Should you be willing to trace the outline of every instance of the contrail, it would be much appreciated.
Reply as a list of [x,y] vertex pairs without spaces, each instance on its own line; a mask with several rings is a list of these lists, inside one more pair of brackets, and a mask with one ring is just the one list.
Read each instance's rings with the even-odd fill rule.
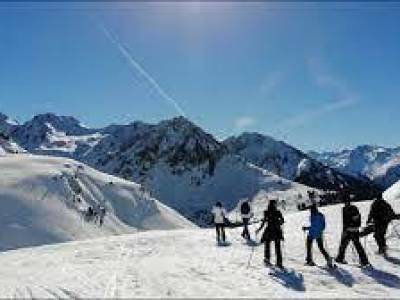
[[100,23],[96,23],[101,29],[109,41],[114,45],[115,45],[121,54],[128,62],[130,67],[131,67],[147,80],[150,84],[162,98],[176,110],[178,114],[185,117],[186,115],[185,113],[178,103],[172,97],[167,94],[164,90],[150,74],[136,61],[130,53],[127,47],[121,42],[118,39],[114,34]]

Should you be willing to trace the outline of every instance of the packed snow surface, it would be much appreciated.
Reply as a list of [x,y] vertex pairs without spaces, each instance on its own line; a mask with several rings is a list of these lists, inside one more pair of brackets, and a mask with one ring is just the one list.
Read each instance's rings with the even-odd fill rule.
[[[211,229],[187,229],[171,231],[150,231],[111,237],[10,251],[0,253],[0,293],[2,297],[34,298],[41,297],[51,298],[124,297],[264,297],[355,297],[360,298],[383,297],[400,298],[400,242],[393,225],[389,229],[388,235],[389,255],[387,259],[375,254],[377,248],[371,235],[366,241],[368,255],[373,268],[369,270],[360,269],[351,248],[347,248],[348,265],[340,265],[336,271],[326,270],[324,260],[314,244],[314,258],[318,266],[313,267],[304,266],[304,236],[300,228],[308,223],[308,212],[300,212],[287,215],[285,224],[284,263],[288,272],[276,271],[263,265],[263,246],[250,246],[240,238],[240,229],[227,229],[227,235],[230,245],[226,247],[217,247],[215,241],[215,232]],[[336,255],[341,231],[341,205],[322,208],[328,221],[325,236],[327,248],[331,255]],[[358,203],[365,224],[370,202]],[[396,211],[400,210],[399,202],[393,202]],[[250,232],[254,236],[254,226]]]
[[[0,156],[0,250],[5,250],[88,238],[92,238],[115,234],[131,233],[138,230],[155,229],[167,229],[193,227],[191,223],[169,208],[152,198],[148,194],[140,185],[109,175],[97,171],[83,164],[70,159],[21,154],[15,155]],[[106,209],[103,226],[99,226],[99,221],[93,216],[86,216],[89,205],[96,211],[102,206]]]

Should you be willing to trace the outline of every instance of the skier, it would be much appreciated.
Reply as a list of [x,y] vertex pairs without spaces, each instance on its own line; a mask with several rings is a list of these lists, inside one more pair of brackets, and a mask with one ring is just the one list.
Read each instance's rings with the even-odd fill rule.
[[327,252],[324,247],[323,237],[323,233],[326,225],[325,220],[325,216],[320,212],[319,212],[316,204],[313,204],[310,208],[310,226],[303,226],[303,230],[308,232],[306,243],[307,254],[306,261],[306,265],[314,266],[315,264],[312,257],[312,249],[313,241],[316,240],[319,249],[325,258],[327,262],[328,267],[332,268],[333,266],[332,259]]
[[101,205],[99,205],[98,208],[98,214],[99,226],[102,226],[104,221],[104,219],[106,212],[105,207]]
[[283,268],[282,261],[281,240],[283,240],[283,234],[281,226],[283,225],[284,219],[281,213],[277,208],[277,204],[276,200],[270,200],[268,207],[268,209],[264,212],[264,216],[260,227],[256,231],[256,235],[263,227],[267,222],[267,225],[261,239],[261,242],[264,242],[265,247],[264,256],[264,262],[266,265],[270,265],[270,245],[272,241],[275,243],[276,264],[278,268]]
[[[390,204],[384,200],[382,196],[380,196],[372,203],[367,221],[367,228],[371,228],[370,232],[374,231],[374,237],[379,248],[378,253],[386,256],[386,248],[387,250],[386,241],[386,237],[385,237],[388,226],[391,221],[400,217],[400,215],[396,215],[396,214]],[[369,233],[367,231],[365,234]]]
[[251,217],[253,216],[250,204],[249,204],[248,200],[246,200],[241,203],[240,210],[243,226],[243,231],[241,235],[244,238],[249,241],[251,239],[248,227]]
[[336,262],[346,264],[345,256],[345,252],[348,245],[350,241],[353,243],[359,256],[361,266],[364,267],[369,265],[368,259],[364,249],[361,244],[360,239],[360,234],[359,230],[361,225],[361,217],[360,213],[358,209],[355,205],[351,204],[350,198],[346,196],[345,200],[345,204],[342,211],[343,230],[338,254],[336,258]]
[[215,206],[212,210],[213,218],[214,223],[216,227],[216,239],[219,245],[221,243],[221,239],[222,239],[222,243],[226,243],[225,229],[226,211],[223,207],[221,203],[222,202],[217,202]]

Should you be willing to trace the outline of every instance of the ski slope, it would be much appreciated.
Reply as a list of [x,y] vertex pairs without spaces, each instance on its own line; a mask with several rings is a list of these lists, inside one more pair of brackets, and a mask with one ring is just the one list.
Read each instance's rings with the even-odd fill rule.
[[[105,236],[115,234],[131,233],[138,230],[155,229],[168,229],[194,227],[191,223],[174,211],[152,198],[137,184],[109,175],[104,174],[73,160],[62,158],[24,154],[0,156],[0,251],[25,247]],[[85,217],[86,210],[91,205],[96,211],[99,205],[106,207],[106,213],[103,226],[99,226],[94,217]]]
[[[289,271],[286,273],[275,272],[263,266],[263,246],[250,247],[239,237],[240,229],[227,230],[227,236],[231,244],[226,247],[216,247],[214,229],[187,229],[171,231],[149,231],[126,235],[17,250],[0,253],[0,293],[2,297],[31,298],[44,297],[48,298],[111,297],[253,297],[354,297],[358,298],[385,297],[400,298],[400,242],[398,238],[394,238],[393,229],[389,229],[389,260],[375,254],[377,249],[371,236],[366,240],[368,256],[375,269],[368,271],[359,268],[350,247],[347,252],[348,265],[340,265],[337,271],[331,272],[324,268],[325,262],[314,245],[314,258],[318,266],[314,267],[304,266],[304,237],[300,227],[307,224],[308,212],[298,212],[286,216],[284,254],[284,263]],[[341,230],[341,205],[322,208],[327,218],[326,242],[328,251],[332,254],[336,254]],[[364,224],[370,203],[356,203],[361,210]],[[394,207],[398,212],[400,208],[399,203],[394,203]],[[254,249],[251,261],[248,260]],[[250,231],[254,234],[254,228]]]

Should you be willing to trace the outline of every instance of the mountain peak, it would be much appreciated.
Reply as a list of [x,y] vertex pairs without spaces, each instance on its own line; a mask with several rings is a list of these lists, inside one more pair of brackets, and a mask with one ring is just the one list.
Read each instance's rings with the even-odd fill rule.
[[45,113],[41,114],[38,114],[33,117],[31,121],[32,122],[47,122],[54,123],[52,122],[58,123],[62,123],[60,122],[78,125],[80,125],[80,122],[75,118],[71,116],[64,116],[58,115],[54,113]]

